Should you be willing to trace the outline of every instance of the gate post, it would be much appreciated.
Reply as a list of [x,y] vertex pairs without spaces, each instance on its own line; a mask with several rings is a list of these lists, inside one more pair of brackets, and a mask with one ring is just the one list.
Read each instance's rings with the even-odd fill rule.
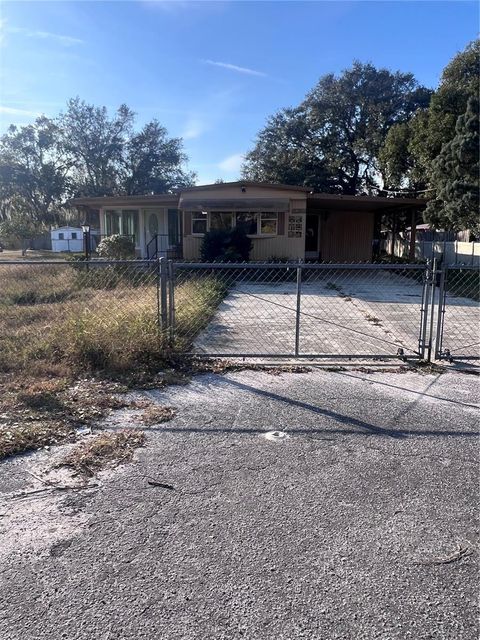
[[295,338],[295,356],[297,357],[299,354],[300,328],[300,321],[301,299],[302,270],[301,261],[300,259],[297,266],[296,277],[296,315]]
[[436,279],[437,267],[437,259],[435,256],[432,263],[431,280],[430,316],[429,336],[428,340],[427,361],[431,362],[432,351],[433,343],[433,326],[434,322],[435,300]]
[[166,261],[164,257],[160,257],[159,260],[159,297],[158,295],[159,310],[160,328],[163,335],[168,326],[167,296],[167,278],[168,278]]
[[424,273],[424,277],[422,294],[420,322],[419,341],[419,356],[423,359],[425,359],[426,343],[426,336],[428,320],[428,309],[429,287],[431,284],[431,279],[432,277],[430,265],[430,260],[427,260],[427,262]]
[[447,265],[443,263],[442,267],[439,288],[439,294],[437,316],[437,322],[435,346],[435,350],[434,354],[436,360],[442,358],[443,346],[443,337],[446,296],[446,288],[445,286],[447,278]]

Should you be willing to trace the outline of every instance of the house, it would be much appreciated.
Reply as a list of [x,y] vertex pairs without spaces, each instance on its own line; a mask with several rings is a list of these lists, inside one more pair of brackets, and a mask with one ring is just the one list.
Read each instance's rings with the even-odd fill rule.
[[84,210],[88,220],[89,211],[99,211],[101,235],[120,234],[134,236],[137,256],[145,258],[163,256],[188,260],[199,260],[203,235],[211,229],[243,227],[254,242],[250,259],[261,261],[278,258],[339,262],[370,261],[381,213],[423,208],[425,201],[416,199],[334,195],[313,192],[307,187],[239,181],[186,188],[172,194],[74,199],[71,204]]

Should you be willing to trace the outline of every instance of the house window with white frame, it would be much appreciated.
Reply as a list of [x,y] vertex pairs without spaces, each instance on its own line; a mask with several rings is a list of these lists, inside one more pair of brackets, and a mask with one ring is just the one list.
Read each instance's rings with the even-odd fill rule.
[[207,233],[207,212],[203,211],[191,211],[192,225],[192,234],[197,235],[201,235]]
[[236,212],[236,227],[243,230],[247,235],[257,235],[258,218],[258,214],[251,212]]
[[233,212],[229,211],[221,212],[223,211],[211,211],[210,214],[210,230],[230,230],[233,226]]
[[245,230],[247,235],[260,236],[278,235],[278,212],[237,212],[236,217],[236,226]]

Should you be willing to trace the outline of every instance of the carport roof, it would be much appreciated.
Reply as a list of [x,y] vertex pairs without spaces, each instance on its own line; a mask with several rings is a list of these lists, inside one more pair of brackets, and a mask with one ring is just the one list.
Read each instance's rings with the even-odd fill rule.
[[311,194],[307,196],[308,209],[348,210],[357,211],[378,211],[387,209],[414,208],[424,208],[427,202],[425,199],[411,198],[393,198],[374,196],[356,196],[318,193],[319,194]]

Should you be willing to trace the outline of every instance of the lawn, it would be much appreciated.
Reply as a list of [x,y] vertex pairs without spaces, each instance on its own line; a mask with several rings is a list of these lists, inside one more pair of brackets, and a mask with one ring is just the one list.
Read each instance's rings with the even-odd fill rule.
[[[65,393],[80,379],[101,379],[108,382],[115,381],[129,385],[150,383],[169,362],[186,351],[197,333],[207,324],[225,294],[226,286],[214,277],[185,279],[175,287],[175,336],[159,328],[157,273],[156,268],[131,264],[97,266],[71,263],[20,265],[0,263],[0,380],[3,390],[0,400],[0,457],[23,450],[36,448],[72,437],[75,425],[85,423],[79,412],[79,406],[65,401]],[[94,408],[101,398],[101,392],[90,393],[91,403]],[[99,416],[93,415],[85,422],[89,423]]]

